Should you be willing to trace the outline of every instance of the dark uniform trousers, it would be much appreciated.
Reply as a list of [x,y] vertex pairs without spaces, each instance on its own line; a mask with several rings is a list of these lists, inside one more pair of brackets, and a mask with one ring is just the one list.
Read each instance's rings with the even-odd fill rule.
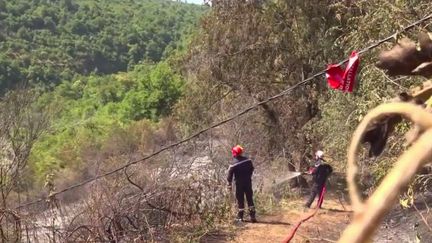
[[[306,207],[310,208],[315,198],[318,196],[318,201],[322,190],[325,185],[325,183],[317,184],[318,183],[313,183],[313,185],[311,189],[311,193],[308,200],[305,205]],[[321,207],[321,205],[317,205],[320,207]]]
[[256,214],[254,205],[253,200],[253,194],[252,185],[251,181],[236,181],[236,197],[238,205],[238,213],[237,217],[241,219],[243,219],[244,214],[245,202],[245,196],[248,206],[249,213],[251,218],[255,218],[255,214]]

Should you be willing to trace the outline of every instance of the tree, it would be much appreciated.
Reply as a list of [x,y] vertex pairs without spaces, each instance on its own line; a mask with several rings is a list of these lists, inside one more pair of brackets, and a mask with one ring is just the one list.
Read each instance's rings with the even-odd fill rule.
[[22,174],[27,166],[29,157],[33,146],[36,141],[47,128],[50,120],[49,115],[49,107],[37,107],[34,102],[37,98],[35,91],[28,89],[9,91],[2,100],[0,104],[0,170],[0,180],[1,206],[7,209],[8,197],[12,190],[16,189],[20,183]]
[[[219,117],[230,114],[278,93],[324,67],[327,60],[337,55],[337,51],[333,52],[333,43],[340,33],[327,30],[338,22],[333,11],[329,6],[333,1],[221,1],[214,2],[211,13],[203,19],[202,28],[193,43],[185,62],[186,74],[191,82],[191,86],[198,86],[198,91],[185,94],[185,107],[201,107],[203,113],[191,110],[181,111],[189,116],[184,118],[187,124],[202,124],[203,120],[215,121]],[[291,162],[288,166],[292,170],[307,166],[304,155],[316,146],[315,139],[302,130],[318,113],[318,94],[326,85],[322,83],[304,86],[286,95],[277,101],[262,105],[257,113],[253,113],[242,125],[254,134],[244,133],[232,139],[241,141],[245,144],[255,144],[256,153],[269,155],[265,159],[271,161],[282,155]],[[209,90],[216,92],[209,95]]]

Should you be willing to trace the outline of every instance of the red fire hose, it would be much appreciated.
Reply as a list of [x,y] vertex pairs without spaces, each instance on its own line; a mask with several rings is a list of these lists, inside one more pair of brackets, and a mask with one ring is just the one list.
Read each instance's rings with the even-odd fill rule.
[[296,232],[303,222],[304,222],[308,220],[313,217],[321,206],[323,202],[324,195],[326,191],[326,187],[324,186],[321,191],[320,194],[320,195],[316,208],[310,213],[305,215],[295,226],[291,231],[289,235],[283,240],[283,243],[289,243],[295,235]]

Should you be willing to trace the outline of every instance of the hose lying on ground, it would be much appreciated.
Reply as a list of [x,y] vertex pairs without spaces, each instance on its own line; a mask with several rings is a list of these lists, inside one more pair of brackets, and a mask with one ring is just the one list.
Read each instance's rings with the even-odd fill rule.
[[320,194],[318,202],[314,210],[311,212],[302,217],[301,219],[294,227],[291,231],[289,235],[283,240],[283,243],[289,243],[295,235],[295,234],[302,223],[308,220],[314,216],[317,212],[321,206],[324,198],[324,195],[326,191],[326,187],[324,186],[321,191]]

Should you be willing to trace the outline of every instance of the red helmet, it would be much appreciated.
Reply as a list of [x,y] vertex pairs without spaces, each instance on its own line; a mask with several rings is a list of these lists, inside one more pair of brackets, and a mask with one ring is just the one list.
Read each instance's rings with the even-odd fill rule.
[[242,154],[243,150],[243,148],[239,145],[237,145],[233,147],[232,150],[232,156],[235,157],[236,157]]

